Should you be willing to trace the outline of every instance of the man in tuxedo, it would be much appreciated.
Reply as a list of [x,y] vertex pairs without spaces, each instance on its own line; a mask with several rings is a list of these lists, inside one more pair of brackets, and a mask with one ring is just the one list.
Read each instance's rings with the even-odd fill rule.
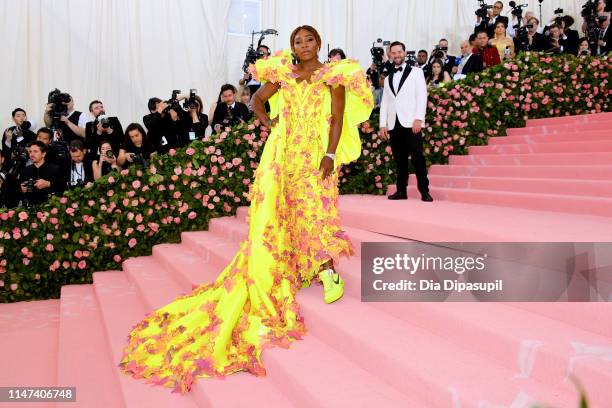
[[600,16],[606,16],[606,20],[600,20],[599,37],[595,49],[595,55],[605,55],[609,53],[611,48],[612,42],[610,26],[610,15],[605,13],[600,14]]
[[421,131],[425,118],[427,103],[427,87],[422,69],[417,67],[409,67],[405,62],[405,44],[395,40],[390,46],[394,67],[385,80],[380,112],[380,130],[382,138],[387,141],[391,135],[391,147],[397,166],[397,192],[389,196],[389,200],[398,200],[407,199],[408,165],[408,156],[411,156],[418,182],[418,186],[422,201],[430,202],[434,200],[429,193],[429,183],[423,149],[423,137]]
[[481,55],[472,53],[472,49],[469,41],[465,41],[460,44],[461,52],[461,60],[458,67],[457,72],[454,77],[455,80],[463,79],[467,74],[472,73],[481,72],[483,69],[483,63]]
[[491,11],[489,12],[489,16],[488,20],[484,19],[484,20],[479,16],[477,16],[477,21],[474,32],[477,33],[480,31],[485,30],[489,38],[494,38],[494,34],[495,26],[497,22],[504,22],[507,28],[509,25],[509,21],[508,17],[502,16],[500,15],[503,9],[503,3],[500,1],[496,1],[492,7]]
[[233,126],[239,123],[247,121],[251,118],[251,114],[248,108],[245,104],[236,101],[235,97],[237,90],[232,84],[226,84],[221,87],[221,103],[218,104],[215,110],[213,117],[212,126],[215,132],[219,132],[223,128],[227,126]]

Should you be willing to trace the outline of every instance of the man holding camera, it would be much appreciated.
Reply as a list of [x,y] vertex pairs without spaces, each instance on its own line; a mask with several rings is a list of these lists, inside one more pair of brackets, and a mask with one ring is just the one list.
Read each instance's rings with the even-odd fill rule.
[[251,118],[251,114],[247,106],[242,103],[235,100],[236,88],[230,84],[226,84],[221,87],[221,103],[217,105],[213,116],[212,125],[215,132],[218,132],[225,127],[230,127],[242,122],[246,122]]
[[499,22],[504,22],[507,28],[509,24],[509,18],[501,15],[502,10],[503,12],[503,2],[497,0],[492,6],[491,10],[487,11],[487,17],[483,18],[477,11],[477,20],[474,32],[476,33],[483,30],[486,31],[489,38],[493,38],[494,36],[495,25]]
[[526,37],[522,38],[518,36],[514,39],[515,45],[515,49],[518,51],[543,51],[547,49],[548,45],[547,39],[545,35],[539,32],[539,27],[540,21],[535,17],[531,17],[527,22],[526,27]]
[[69,149],[71,160],[69,173],[64,177],[67,181],[67,187],[71,189],[79,187],[83,187],[94,181],[92,158],[88,155],[86,155],[86,150],[82,141],[78,140],[74,140],[69,144]]
[[103,139],[110,141],[114,152],[117,154],[123,139],[123,129],[118,117],[107,117],[105,111],[102,101],[96,100],[89,103],[89,111],[94,120],[86,123],[86,129],[85,146],[89,152],[99,154],[100,143]]
[[422,69],[408,66],[405,61],[406,53],[404,44],[396,40],[390,45],[392,59],[394,64],[392,71],[385,79],[380,112],[380,133],[383,140],[388,140],[390,133],[392,153],[397,165],[397,192],[387,198],[391,200],[402,200],[407,199],[408,167],[408,156],[411,156],[417,179],[422,201],[430,202],[434,200],[429,193],[429,183],[423,149],[423,137],[421,131],[425,118],[427,103],[427,87]]
[[[261,83],[252,78],[251,74],[249,72],[245,72],[243,77],[239,81],[239,86],[247,86],[251,92],[251,95],[254,95],[257,90],[261,87]],[[260,45],[257,49],[257,51],[260,56],[258,59],[267,59],[271,53],[269,48],[265,45]]]
[[428,63],[430,69],[432,62],[436,59],[442,60],[443,65],[443,70],[448,72],[451,76],[453,74],[452,71],[455,66],[456,57],[448,54],[448,40],[444,39],[439,39],[439,42],[432,52],[430,59]]
[[610,47],[612,44],[611,32],[609,28],[611,18],[609,13],[601,13],[599,21],[599,34],[595,49],[595,55],[599,56],[608,54],[610,51]]
[[61,193],[63,190],[61,183],[62,179],[59,168],[45,161],[47,146],[42,142],[37,140],[29,143],[29,154],[32,164],[27,166],[23,171],[20,178],[21,190],[24,195],[24,199],[27,205],[37,205],[45,202],[51,194],[57,193]]
[[26,146],[31,142],[35,140],[36,136],[30,129],[31,125],[27,120],[27,113],[21,108],[17,108],[12,111],[12,118],[15,124],[15,125],[5,130],[2,139],[2,151],[6,153],[7,161],[4,165],[8,167],[13,166],[16,156],[20,154],[25,155]]
[[[57,98],[57,102],[49,102],[46,107],[44,115],[44,122],[47,127],[56,127],[61,133],[63,141],[69,144],[72,140],[78,139],[85,140],[85,128],[87,121],[87,116],[83,113],[74,109],[74,99],[68,94],[59,94],[62,98]],[[57,121],[53,118],[56,112],[62,112]],[[56,107],[55,104],[62,104],[63,106]]]

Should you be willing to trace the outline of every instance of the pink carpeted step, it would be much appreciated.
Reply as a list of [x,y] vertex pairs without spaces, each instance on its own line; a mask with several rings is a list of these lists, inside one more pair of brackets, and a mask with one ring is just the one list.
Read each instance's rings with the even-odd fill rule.
[[532,127],[537,126],[545,126],[551,124],[582,123],[587,123],[605,121],[612,121],[612,112],[601,112],[603,113],[590,114],[576,115],[556,117],[536,119],[528,119],[526,126]]
[[[128,279],[124,272],[99,272],[93,274],[95,292],[101,309],[105,329],[111,352],[110,364],[118,365],[132,328],[150,311],[144,305],[137,289]],[[197,406],[191,395],[184,395],[172,394],[170,389],[148,384],[141,380],[136,380],[120,371],[117,366],[116,371],[126,407],[193,407]]]
[[[576,326],[600,336],[612,337],[612,325],[609,321],[612,315],[611,309],[612,303],[584,303],[580,302],[562,303],[547,304],[527,303],[517,303],[509,304],[514,307],[547,317],[554,320],[564,322],[569,325]],[[540,307],[540,305],[546,305],[546,307]]]
[[612,165],[612,152],[604,152],[602,153],[552,153],[530,154],[481,155],[454,155],[450,157],[449,164],[454,165],[518,165],[564,165],[569,166],[592,165]]
[[601,121],[585,123],[555,124],[540,126],[520,128],[509,128],[506,132],[508,136],[511,136],[525,134],[548,134],[572,132],[601,131],[612,129],[612,121],[608,120],[604,121]]
[[548,143],[522,144],[512,144],[481,146],[472,146],[468,148],[469,154],[480,155],[495,154],[495,155],[518,154],[560,153],[570,153],[579,152],[583,154],[588,153],[612,152],[612,137],[608,140],[603,140],[585,142],[580,141]]
[[[259,378],[247,373],[239,373],[227,379],[201,379],[195,382],[191,394],[200,406],[225,407],[239,407],[251,404],[255,401],[266,401],[270,407],[289,407],[293,405],[268,378]],[[130,259],[124,264],[128,277],[138,290],[144,302],[145,308],[150,311],[157,309],[175,300],[177,296],[190,292],[190,290],[182,290],[160,258],[159,253],[160,249],[154,249],[157,257],[140,257]],[[161,245],[161,252],[168,252],[168,259],[184,272],[189,269],[194,282],[200,282],[202,264],[201,258],[197,257],[183,245]],[[199,263],[191,265],[181,263],[190,258],[197,258]],[[190,282],[188,289],[192,287]]]
[[488,145],[522,144],[525,143],[529,144],[542,143],[576,142],[582,142],[586,145],[584,142],[600,141],[608,141],[612,140],[612,132],[608,130],[602,131],[590,131],[578,133],[574,132],[551,134],[532,134],[526,133],[514,136],[492,137],[488,139]]
[[[365,308],[349,295],[331,307],[322,303],[320,286],[300,291],[300,305],[305,314],[307,324],[317,327],[324,320],[326,325],[315,332],[315,328],[309,327],[316,336],[338,351],[362,356],[359,360],[359,364],[366,369],[371,370],[375,367],[380,376],[399,389],[406,389],[419,396],[426,405],[439,405],[448,404],[451,400],[449,395],[444,395],[450,383],[440,380],[440,370],[431,367],[439,367],[443,363],[447,372],[441,377],[450,376],[449,371],[463,372],[470,384],[478,383],[478,375],[486,375],[489,381],[497,375],[505,379],[498,382],[500,389],[496,391],[496,398],[506,398],[506,404],[511,403],[515,392],[509,384],[522,382],[521,379],[514,379],[511,371],[494,366],[476,356],[461,354],[452,350],[456,346],[451,345],[416,328],[406,328],[396,320],[373,309]],[[561,392],[562,385],[557,384],[554,390],[542,384],[536,384],[530,380],[529,385],[532,389],[531,395],[541,394],[545,401],[560,401],[571,397],[572,391],[571,387]],[[450,381],[456,381],[456,386],[460,384],[460,399],[465,398],[464,403],[475,404],[476,400],[485,398],[477,388],[464,383],[456,377],[452,379],[445,377]],[[200,239],[197,251],[204,256],[210,256],[206,252],[218,250],[206,248],[206,241],[215,243],[215,239],[210,237],[206,239]],[[212,280],[214,275],[222,266],[215,265],[203,270]],[[471,361],[471,367],[479,366],[478,373],[466,372],[463,361]],[[223,252],[227,264],[233,256],[232,251],[228,245]],[[347,302],[349,307],[333,316],[333,321],[328,315],[343,307]],[[409,349],[419,350],[419,357],[402,351]],[[394,327],[394,335],[390,337],[385,334],[389,327]],[[430,371],[429,376],[422,376],[425,364]],[[414,343],[415,341],[430,345],[426,347]],[[312,319],[308,319],[309,314],[315,314]],[[388,347],[402,344],[402,347]],[[234,242],[236,250],[239,242]],[[379,333],[380,340],[374,333]],[[309,295],[301,295],[307,291]]]
[[[373,375],[360,368],[344,356],[331,350],[325,345],[306,339],[305,344],[299,348],[303,353],[298,352],[290,355],[284,350],[265,350],[264,362],[273,373],[266,378],[274,384],[253,381],[251,385],[263,387],[267,385],[283,391],[284,396],[299,406],[339,406],[341,401],[359,401],[366,405],[374,404],[379,400],[390,406],[410,406],[411,402],[410,398],[384,384]],[[228,262],[227,257],[233,255],[239,246],[238,242],[225,241],[223,246],[215,245],[220,239],[209,233],[184,233],[184,236],[209,236],[208,244],[214,249],[193,253],[190,257],[201,256],[200,261],[192,264],[182,262],[186,255],[184,245],[173,247],[168,245],[156,246],[154,250],[156,260],[160,260],[159,265],[169,269],[173,273],[184,274],[185,269],[192,269],[188,276],[196,278],[191,283],[195,285],[214,280],[223,267]],[[207,380],[199,381],[206,390]],[[269,396],[266,406],[271,403]],[[211,253],[221,251],[216,256]],[[224,381],[232,381],[231,377]],[[202,245],[201,237],[198,242]],[[319,358],[313,359],[314,354]],[[344,375],[338,376],[341,371]],[[249,391],[243,390],[246,395]]]
[[562,213],[456,202],[437,200],[431,203],[422,202],[414,192],[408,200],[392,201],[383,196],[359,195],[345,195],[340,198],[340,212],[343,224],[349,226],[388,235],[425,242],[525,242],[525,240],[537,242],[608,242],[612,240],[612,218],[574,214],[570,216]]
[[[475,303],[430,303],[413,302],[409,303],[369,303],[368,305],[402,320],[407,324],[416,326],[461,346],[469,351],[483,356],[515,372],[516,377],[539,380],[552,386],[566,382],[566,375],[572,374],[579,378],[588,391],[593,406],[606,405],[604,401],[612,399],[612,391],[608,385],[612,378],[609,367],[603,368],[593,363],[599,360],[605,361],[606,355],[591,355],[585,364],[571,368],[569,363],[575,359],[588,357],[580,354],[575,345],[584,344],[612,349],[612,336],[600,336],[576,326],[532,313],[526,313],[511,306],[515,304],[490,303],[486,305]],[[612,304],[601,304],[596,307],[590,307],[590,311],[600,310],[609,313],[607,319],[601,322],[609,327],[612,323]],[[537,303],[529,303],[536,310],[546,311],[556,309],[561,303]],[[598,315],[587,312],[584,316]]]
[[[78,407],[125,407],[122,396],[114,362],[109,348],[98,302],[92,285],[68,285],[61,288],[61,309],[59,339],[58,366],[58,384],[76,386]],[[75,403],[65,403],[57,406],[69,406]]]
[[520,166],[509,165],[489,166],[465,165],[432,165],[429,169],[429,175],[455,176],[494,177],[507,177],[524,178],[571,179],[594,180],[612,180],[612,165],[584,166],[553,165],[549,166],[528,166],[524,165]]
[[[548,211],[564,213],[581,214],[605,217],[612,217],[612,198],[602,197],[593,197],[568,195],[503,191],[439,187],[431,184],[430,189],[431,195],[439,200],[454,201],[469,203],[530,209],[544,212]],[[408,191],[409,197],[419,198],[420,195],[415,185],[408,185]]]
[[[600,197],[605,197],[612,198],[612,181],[563,179],[532,178],[488,177],[450,176],[429,175],[430,185],[438,187],[480,190],[487,190],[511,192],[518,192],[583,196]],[[415,175],[411,174],[409,178],[409,185],[417,185],[417,180]],[[388,186],[388,195],[395,193],[396,189],[395,185]]]
[[[0,304],[0,359],[1,363],[0,376],[0,386],[9,387],[45,386],[52,387],[57,386],[57,369],[60,302],[56,299],[49,300]],[[23,407],[37,407],[42,405],[35,403],[17,403],[12,405]]]

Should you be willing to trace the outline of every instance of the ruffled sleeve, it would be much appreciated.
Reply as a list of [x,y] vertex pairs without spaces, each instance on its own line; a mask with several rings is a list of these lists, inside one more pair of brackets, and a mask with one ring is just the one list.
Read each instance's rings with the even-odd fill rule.
[[374,106],[373,94],[361,65],[356,60],[344,59],[346,60],[335,61],[328,64],[328,68],[322,78],[326,84],[332,87],[341,86],[345,86],[345,106],[343,120],[343,127],[342,132],[336,153],[336,164],[344,164],[349,163],[359,158],[361,154],[361,142],[358,129],[359,124],[368,120]]
[[[249,72],[255,80],[263,84],[267,82],[282,84],[290,81],[292,72],[292,58],[290,50],[281,50],[273,56],[266,59],[258,59],[255,64],[249,64]],[[270,117],[274,118],[278,116],[280,108],[280,97],[277,91],[268,101],[270,108]]]

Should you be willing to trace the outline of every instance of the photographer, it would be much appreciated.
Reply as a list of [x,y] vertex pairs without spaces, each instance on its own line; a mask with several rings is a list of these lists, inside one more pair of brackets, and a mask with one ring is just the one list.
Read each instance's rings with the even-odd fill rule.
[[204,138],[209,121],[208,119],[208,115],[202,113],[203,107],[202,98],[194,93],[184,102],[184,108],[186,109],[190,119],[185,123],[185,130],[181,138],[184,142],[184,146],[195,140],[201,140]]
[[19,198],[21,195],[20,186],[14,173],[10,171],[8,163],[10,157],[7,151],[0,151],[0,208],[11,208],[16,207],[19,203]]
[[35,141],[30,143],[29,148],[30,159],[32,164],[27,166],[23,171],[20,178],[21,190],[24,195],[24,199],[27,205],[37,205],[46,201],[51,194],[61,193],[63,189],[61,183],[62,179],[59,168],[45,161],[47,147],[42,141]]
[[46,126],[51,128],[55,127],[61,132],[61,138],[64,142],[68,143],[76,139],[85,140],[85,128],[87,121],[87,116],[82,112],[74,110],[74,99],[68,94],[63,94],[57,89],[49,94],[49,102],[47,103],[44,115],[44,121]]
[[341,60],[346,59],[346,55],[344,51],[340,48],[336,48],[329,51],[328,56],[328,60],[331,61],[337,61]]
[[9,167],[13,166],[16,156],[20,154],[25,154],[26,145],[35,140],[36,136],[30,129],[31,125],[27,120],[27,116],[25,110],[17,108],[12,111],[12,118],[15,124],[15,125],[5,130],[2,139],[2,144],[1,149],[7,156],[7,161],[4,165]]
[[428,65],[429,65],[429,72],[431,72],[431,66],[434,60],[438,60],[442,62],[443,66],[443,70],[451,74],[453,69],[456,65],[455,63],[456,57],[448,54],[448,40],[444,39],[440,39],[438,45],[434,49],[431,54]]
[[590,45],[588,39],[589,38],[583,37],[579,39],[578,56],[591,56],[591,52]]
[[548,46],[545,51],[551,53],[563,53],[564,51],[563,41],[561,37],[561,27],[554,23],[549,27],[549,41]]
[[156,150],[161,146],[162,139],[167,132],[167,127],[168,125],[166,111],[168,104],[157,97],[149,98],[148,104],[149,114],[144,116],[143,117],[143,122],[148,132],[147,133],[149,140]]
[[94,119],[86,124],[86,130],[85,147],[91,152],[98,152],[100,147],[100,141],[105,140],[110,141],[114,152],[117,153],[120,147],[122,141],[123,129],[118,117],[107,117],[105,111],[102,101],[96,100],[89,103],[89,111]]
[[119,153],[117,160],[117,163],[124,168],[127,168],[135,163],[141,164],[148,168],[148,162],[154,150],[153,147],[149,141],[143,127],[139,124],[135,123],[131,123],[126,129],[124,141]]
[[566,15],[561,18],[562,27],[563,31],[563,43],[566,53],[574,55],[577,55],[578,51],[579,39],[579,33],[571,28],[575,22],[574,18],[568,15]]
[[93,182],[94,180],[93,168],[91,156],[87,155],[85,149],[83,142],[79,140],[73,140],[69,146],[70,155],[71,157],[70,172],[67,176],[68,183],[67,187],[71,189],[79,187],[83,187]]
[[218,132],[225,127],[230,127],[249,120],[251,115],[247,106],[235,100],[236,88],[230,84],[226,84],[221,87],[221,103],[217,105],[214,114],[212,124],[214,131]]
[[112,147],[109,141],[104,140],[100,144],[100,154],[97,156],[93,156],[92,164],[93,170],[94,180],[97,180],[101,177],[108,174],[114,170],[121,170],[117,163],[117,159],[113,152]]
[[[247,86],[250,90],[252,95],[261,87],[261,83],[252,78],[251,74],[249,72],[245,72],[243,77],[239,81],[239,86]],[[265,45],[260,45],[257,49],[258,55],[261,55],[256,59],[267,59],[271,53],[269,48]]]
[[[610,47],[612,44],[611,32],[609,28],[610,22],[610,14],[604,13],[600,15],[599,24],[599,34],[597,42],[595,49],[595,55],[599,56],[608,54],[610,51]],[[600,17],[606,17],[604,19]]]
[[488,38],[493,38],[494,34],[495,24],[500,21],[503,21],[507,27],[509,23],[508,17],[502,16],[500,15],[503,10],[503,3],[500,1],[496,1],[493,5],[490,10],[487,11],[486,18],[482,13],[482,9],[477,10],[476,17],[477,21],[475,27],[474,32],[477,33],[480,31],[486,31]]
[[546,36],[538,32],[539,28],[539,21],[536,17],[532,17],[527,21],[527,25],[523,28],[527,30],[524,36],[517,36],[514,41],[515,43],[515,49],[520,52],[521,51],[544,51],[547,47],[548,42]]

